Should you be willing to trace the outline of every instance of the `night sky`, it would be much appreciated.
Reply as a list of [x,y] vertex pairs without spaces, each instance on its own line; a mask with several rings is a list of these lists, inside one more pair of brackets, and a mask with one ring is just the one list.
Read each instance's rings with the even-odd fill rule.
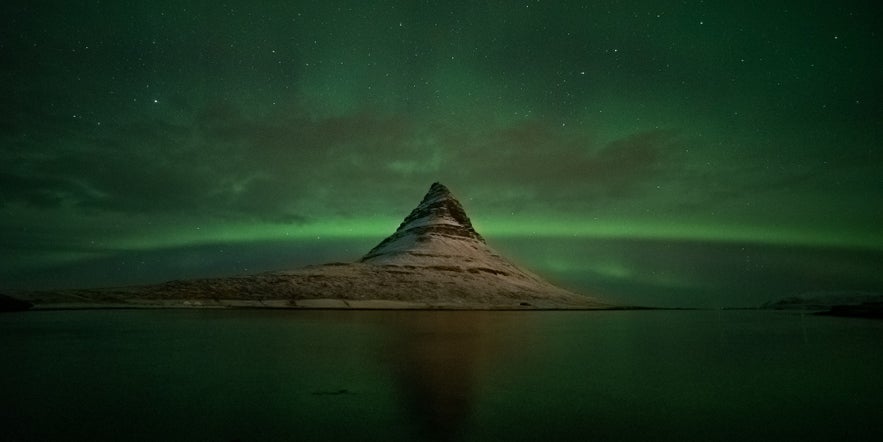
[[0,232],[0,290],[116,285],[258,272],[332,261],[354,261],[396,228],[435,180],[450,187],[488,242],[517,262],[566,287],[624,303],[710,307],[755,305],[767,300],[814,291],[883,291],[883,85],[879,6],[873,1],[308,1],[265,2],[165,1],[9,1],[0,3]]

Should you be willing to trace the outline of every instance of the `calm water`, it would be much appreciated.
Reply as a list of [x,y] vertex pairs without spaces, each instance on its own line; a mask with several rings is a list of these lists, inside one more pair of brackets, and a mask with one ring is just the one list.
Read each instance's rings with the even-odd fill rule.
[[0,429],[4,440],[372,440],[556,440],[845,440],[883,439],[883,321],[818,317],[791,313],[734,311],[510,312],[124,311],[36,312],[0,315]]

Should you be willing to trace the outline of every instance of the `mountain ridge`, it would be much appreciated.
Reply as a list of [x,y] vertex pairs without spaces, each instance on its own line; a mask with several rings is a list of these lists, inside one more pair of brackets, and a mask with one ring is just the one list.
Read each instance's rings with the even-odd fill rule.
[[132,287],[30,292],[17,297],[31,302],[39,308],[108,305],[123,307],[241,307],[326,308],[481,309],[601,309],[614,307],[596,299],[576,294],[554,285],[509,261],[490,247],[473,226],[463,207],[446,186],[436,182],[394,232],[353,263],[333,263],[302,268],[223,278],[195,279]]
[[473,227],[461,204],[453,196],[448,188],[439,182],[435,182],[421,201],[402,222],[393,234],[382,241],[361,258],[359,262],[369,262],[374,258],[382,254],[384,247],[408,234],[425,236],[434,233],[471,239],[485,243],[483,238]]

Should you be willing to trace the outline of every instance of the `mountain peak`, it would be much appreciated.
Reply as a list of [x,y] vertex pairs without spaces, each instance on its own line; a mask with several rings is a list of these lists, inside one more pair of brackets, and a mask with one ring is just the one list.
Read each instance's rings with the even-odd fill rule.
[[476,299],[505,299],[507,303],[517,299],[530,305],[555,305],[559,303],[577,305],[599,304],[595,301],[586,299],[557,287],[506,259],[488,245],[475,230],[461,205],[446,186],[437,182],[432,184],[421,201],[403,221],[396,231],[368,252],[360,261],[361,268],[384,275],[378,287],[384,291],[397,290],[395,281],[402,279],[411,281],[402,288],[410,297],[422,297],[438,299],[457,299],[468,304]]
[[448,188],[439,182],[434,182],[420,203],[402,222],[396,232],[403,231],[425,226],[447,226],[458,227],[461,231],[449,231],[448,233],[458,236],[464,236],[484,241],[474,229],[460,202],[455,198]]
[[474,229],[468,216],[460,203],[445,185],[435,182],[430,186],[429,190],[415,209],[404,219],[395,232],[366,254],[361,261],[365,262],[391,253],[400,254],[406,252],[413,254],[413,249],[440,239],[457,239],[484,244],[484,239]]
[[99,289],[29,295],[35,303],[105,303],[112,300],[135,305],[242,306],[313,308],[435,308],[463,309],[604,308],[610,307],[597,300],[580,296],[555,286],[509,261],[492,249],[474,229],[462,206],[445,185],[434,183],[419,204],[404,220],[396,231],[371,250],[357,263],[337,263],[294,270],[224,278],[176,281],[156,285],[118,289]]
[[428,194],[437,192],[450,194],[450,190],[443,184],[439,182],[434,182],[430,187]]

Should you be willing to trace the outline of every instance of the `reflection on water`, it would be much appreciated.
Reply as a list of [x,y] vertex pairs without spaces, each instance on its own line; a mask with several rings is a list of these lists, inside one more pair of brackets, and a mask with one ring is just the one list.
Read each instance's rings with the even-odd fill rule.
[[422,438],[455,439],[471,416],[481,376],[503,358],[510,347],[505,340],[507,327],[511,326],[511,316],[489,312],[399,312],[384,324],[392,334],[386,350],[388,358],[406,402],[404,406],[413,417],[413,421],[419,424]]
[[0,316],[0,426],[3,440],[417,440],[720,440],[883,440],[883,427],[874,425],[882,414],[883,322],[795,315],[777,312],[636,311],[632,312],[474,312],[86,311],[82,312],[35,312]]

